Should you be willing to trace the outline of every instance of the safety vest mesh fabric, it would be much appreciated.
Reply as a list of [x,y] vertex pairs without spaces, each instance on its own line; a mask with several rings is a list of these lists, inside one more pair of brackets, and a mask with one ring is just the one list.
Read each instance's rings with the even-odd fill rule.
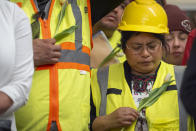
[[[76,25],[77,27],[75,31],[67,36],[56,43],[57,44],[61,45],[62,53],[61,57],[58,63],[53,65],[40,66],[36,70],[33,78],[33,82],[29,98],[28,104],[16,112],[16,121],[18,130],[25,131],[42,131],[47,130],[49,131],[52,123],[55,122],[57,127],[59,131],[69,131],[88,130],[90,107],[90,59],[89,55],[92,44],[91,43],[91,34],[90,9],[89,5],[90,0],[67,0],[67,5],[64,18],[57,33]],[[40,26],[40,39],[46,39],[54,37],[57,24],[58,15],[62,7],[59,0],[51,0],[51,3],[47,20],[43,20],[39,18]],[[24,10],[29,18],[33,23],[32,15],[39,11],[34,1],[35,0],[12,0],[13,2],[20,3],[20,7]]]
[[[172,89],[167,88],[169,89],[161,95],[157,102],[156,102],[151,106],[147,108],[146,109],[146,116],[149,130],[152,131],[166,131],[164,130],[171,131],[179,131],[179,112],[178,99],[177,88],[170,88]],[[129,87],[126,81],[124,74],[124,69],[123,64],[115,64],[117,65],[112,65],[109,67],[109,71],[107,88],[107,97],[106,110],[106,114],[110,114],[111,113],[120,107],[130,107],[136,109],[137,109],[135,104]],[[92,75],[91,84],[93,100],[94,103],[96,108],[96,116],[100,116],[101,100],[102,95],[100,92],[99,81],[100,81],[97,76],[98,76],[98,70],[92,70]],[[174,68],[173,65],[170,65],[163,62],[161,62],[161,64],[157,73],[157,76],[153,86],[153,90],[155,88],[159,88],[164,82],[165,77],[169,72],[172,76],[172,79],[175,81]],[[192,131],[193,127],[192,123],[194,122],[190,119],[188,119],[188,124],[187,122],[188,127],[187,131]],[[130,127],[123,129],[126,131],[134,131],[136,122],[134,122]],[[176,82],[174,81],[169,87],[173,87],[176,85]]]

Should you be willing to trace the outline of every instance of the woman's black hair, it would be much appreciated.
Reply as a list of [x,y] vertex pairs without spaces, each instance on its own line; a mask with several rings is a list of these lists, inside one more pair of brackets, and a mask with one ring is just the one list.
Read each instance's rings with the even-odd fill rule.
[[[122,35],[121,40],[121,46],[124,51],[126,47],[126,43],[132,36],[136,36],[140,34],[140,33],[144,33],[143,32],[139,32],[129,31],[122,31],[121,34]],[[152,33],[153,36],[158,39],[162,42],[162,46],[167,50],[168,48],[164,38],[164,34],[158,34]]]
[[163,7],[166,5],[166,0],[154,0]]

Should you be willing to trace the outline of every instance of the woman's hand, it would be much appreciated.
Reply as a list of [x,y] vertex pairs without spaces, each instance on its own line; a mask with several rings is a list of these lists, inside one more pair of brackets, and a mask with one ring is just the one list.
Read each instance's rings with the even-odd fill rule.
[[120,128],[124,127],[131,126],[134,121],[138,119],[139,114],[135,109],[127,107],[121,107],[119,108],[110,114],[109,115],[97,117],[93,123],[93,130],[96,131],[106,131],[111,129]]
[[110,120],[110,125],[112,125],[112,128],[118,128],[130,126],[136,119],[137,121],[137,119],[139,115],[139,114],[135,109],[127,107],[120,107],[109,115],[108,116],[109,122]]

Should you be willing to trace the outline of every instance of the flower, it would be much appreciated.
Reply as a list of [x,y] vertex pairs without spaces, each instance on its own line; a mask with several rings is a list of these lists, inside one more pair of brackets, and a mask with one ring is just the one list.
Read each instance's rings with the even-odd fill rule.
[[168,73],[165,78],[164,81],[165,82],[169,81],[171,79],[171,75],[172,74]]

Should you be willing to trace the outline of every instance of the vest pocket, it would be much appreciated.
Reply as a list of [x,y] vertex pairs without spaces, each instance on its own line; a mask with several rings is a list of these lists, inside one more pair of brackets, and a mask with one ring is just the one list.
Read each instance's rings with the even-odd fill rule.
[[166,120],[162,120],[156,119],[158,120],[152,123],[147,124],[149,125],[149,131],[179,131],[179,119],[169,119],[169,118]]
[[157,101],[151,106],[147,108],[146,109],[146,116],[150,131],[179,131],[179,111],[178,102],[177,91],[175,90],[171,90],[163,93],[160,97],[158,101]]

